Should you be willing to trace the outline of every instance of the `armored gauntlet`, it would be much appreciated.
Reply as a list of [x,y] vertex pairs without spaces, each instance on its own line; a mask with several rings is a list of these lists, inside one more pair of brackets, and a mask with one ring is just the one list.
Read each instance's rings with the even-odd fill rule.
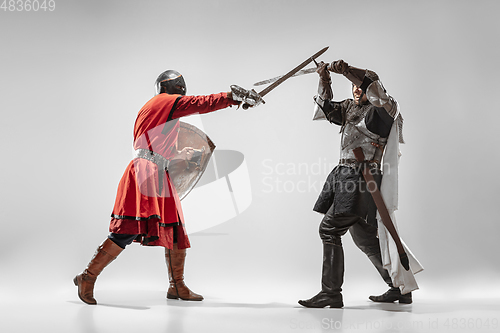
[[230,85],[232,95],[232,99],[236,101],[241,102],[245,105],[247,105],[253,107],[257,106],[262,103],[266,103],[265,102],[259,94],[253,90],[247,90],[239,86],[235,85]]

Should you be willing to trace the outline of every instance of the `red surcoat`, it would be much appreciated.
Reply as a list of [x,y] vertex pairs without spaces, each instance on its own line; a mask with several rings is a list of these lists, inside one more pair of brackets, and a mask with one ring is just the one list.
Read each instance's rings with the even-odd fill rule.
[[[178,249],[189,248],[190,244],[185,227],[181,204],[176,191],[169,178],[168,173],[159,169],[158,165],[149,160],[141,158],[134,158],[127,167],[120,181],[110,224],[110,232],[121,234],[136,234],[141,236],[135,240],[140,241],[143,245],[156,246],[161,246],[172,249],[173,243],[173,226],[178,225],[177,232]],[[237,103],[227,97],[227,93],[222,93],[203,96],[190,96],[172,95],[163,93],[154,97],[145,104],[139,112],[134,126],[134,149],[145,149],[157,153],[169,161],[176,153],[176,145],[179,126],[178,118],[189,115],[207,113],[228,107]]]

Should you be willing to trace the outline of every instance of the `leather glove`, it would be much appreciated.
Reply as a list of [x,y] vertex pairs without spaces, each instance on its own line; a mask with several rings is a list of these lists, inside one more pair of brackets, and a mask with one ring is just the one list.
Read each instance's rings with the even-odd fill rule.
[[341,59],[333,62],[329,65],[328,69],[333,72],[338,74],[342,74],[355,85],[362,88],[364,92],[366,87],[361,87],[365,77],[366,70],[351,66],[346,62]]
[[319,75],[320,79],[318,86],[318,95],[322,97],[324,99],[332,99],[333,97],[333,92],[331,86],[331,78],[330,74],[328,70],[328,64],[321,61],[321,62],[317,64],[317,68],[316,71]]
[[349,68],[349,64],[341,59],[331,63],[328,67],[328,71],[329,70],[337,74],[343,74],[345,75]]
[[327,82],[331,82],[331,77],[328,68],[328,64],[322,61],[318,63],[318,65],[316,71],[318,73],[321,80]]

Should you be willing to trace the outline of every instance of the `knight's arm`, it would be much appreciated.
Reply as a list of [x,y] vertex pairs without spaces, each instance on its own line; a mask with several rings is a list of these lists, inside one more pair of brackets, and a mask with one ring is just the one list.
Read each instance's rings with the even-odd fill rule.
[[327,70],[328,64],[321,62],[318,66],[317,73],[319,74],[318,93],[314,98],[315,104],[313,120],[325,119],[342,126],[342,111],[338,103],[332,102],[333,96],[333,91],[331,85],[331,78],[328,69]]
[[394,119],[398,116],[398,112],[397,101],[391,96],[387,92],[382,84],[380,80],[375,80],[368,85],[366,89],[366,94],[369,102],[378,108],[383,108],[392,119]]
[[342,74],[356,86],[360,88],[366,95],[370,103],[378,108],[383,108],[393,120],[397,115],[397,103],[395,99],[387,93],[376,73],[367,69],[361,69],[356,67],[350,66],[342,60],[334,61],[327,67],[331,71],[340,74]]

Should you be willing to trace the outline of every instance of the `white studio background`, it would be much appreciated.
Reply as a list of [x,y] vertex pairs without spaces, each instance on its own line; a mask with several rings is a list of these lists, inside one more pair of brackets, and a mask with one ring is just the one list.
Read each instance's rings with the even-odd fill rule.
[[[176,69],[185,76],[189,94],[200,95],[227,91],[232,83],[251,89],[252,83],[283,74],[325,46],[331,47],[320,59],[326,62],[342,59],[355,66],[376,70],[388,91],[399,101],[405,121],[400,174],[400,209],[397,214],[402,236],[426,269],[416,276],[421,288],[414,298],[469,297],[500,297],[497,241],[500,231],[498,216],[498,125],[500,118],[497,104],[499,44],[498,1],[223,1],[57,1],[55,11],[36,12],[0,10],[0,94],[2,158],[0,196],[2,240],[0,244],[0,291],[3,295],[31,297],[72,288],[72,277],[83,269],[106,234],[118,182],[132,155],[132,129],[137,112],[152,95],[155,76],[167,69]],[[339,128],[326,122],[312,122],[312,98],[317,89],[316,73],[289,80],[266,96],[266,104],[248,112],[232,108],[201,116],[204,129],[221,150],[236,150],[244,155],[251,189],[251,202],[245,210],[225,221],[206,221],[214,227],[192,234],[186,266],[186,282],[195,291],[212,298],[222,294],[281,299],[309,298],[319,291],[322,256],[318,227],[321,217],[311,210],[327,175],[338,159]],[[104,271],[97,288],[164,289],[168,285],[162,248],[144,248],[134,243]],[[346,258],[345,298],[357,292],[365,295],[386,290],[372,266],[347,235],[344,239]],[[340,75],[332,77],[336,99],[350,98],[350,83]]]

